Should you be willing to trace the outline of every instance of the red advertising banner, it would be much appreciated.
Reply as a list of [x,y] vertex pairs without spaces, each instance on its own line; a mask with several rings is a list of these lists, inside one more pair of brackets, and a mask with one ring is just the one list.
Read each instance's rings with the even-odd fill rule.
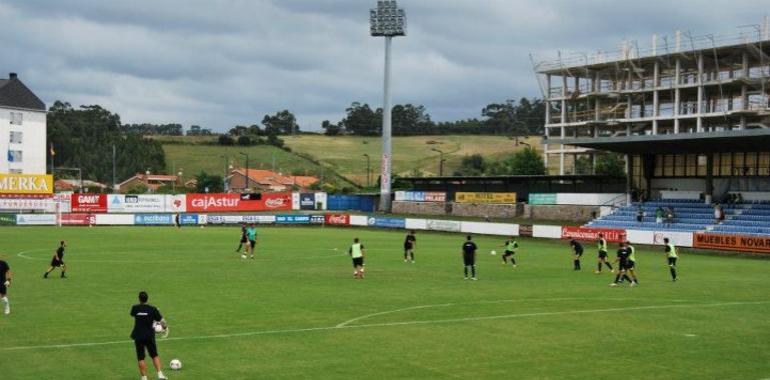
[[349,225],[350,223],[350,216],[347,214],[325,214],[325,224],[336,225]]
[[747,252],[770,253],[770,237],[722,234],[702,233],[694,233],[694,247],[698,248],[715,249]]
[[71,199],[71,212],[84,212],[103,213],[107,212],[107,196],[104,194],[72,194]]
[[446,200],[446,193],[444,192],[425,192],[425,201],[428,202],[445,202]]
[[88,225],[94,225],[96,218],[94,214],[62,214],[60,219],[61,225],[79,225],[83,226]]
[[604,234],[604,238],[609,242],[621,242],[627,240],[626,231],[621,229],[614,229],[592,228],[584,227],[564,226],[562,229],[562,238],[566,238],[587,241],[599,239],[599,233]]
[[291,193],[264,193],[259,195],[259,199],[255,199],[254,194],[234,194],[226,193],[204,194],[186,194],[186,212],[229,212],[252,211],[286,211],[291,210],[292,204],[292,200]]

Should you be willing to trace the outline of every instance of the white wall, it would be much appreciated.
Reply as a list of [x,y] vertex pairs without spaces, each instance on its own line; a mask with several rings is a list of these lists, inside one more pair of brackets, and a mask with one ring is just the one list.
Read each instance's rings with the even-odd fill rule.
[[[0,172],[8,173],[12,169],[21,169],[24,174],[46,174],[46,113],[38,111],[24,110],[0,107],[0,153]],[[8,163],[7,151],[10,150],[22,150],[22,163]],[[10,112],[17,112],[22,113],[23,120],[22,125],[10,125]],[[10,144],[10,131],[22,132],[22,144]]]

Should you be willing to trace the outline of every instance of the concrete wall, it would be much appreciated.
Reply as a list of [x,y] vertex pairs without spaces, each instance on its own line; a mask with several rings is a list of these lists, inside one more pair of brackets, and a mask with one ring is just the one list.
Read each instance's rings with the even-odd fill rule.
[[504,218],[525,218],[543,220],[568,220],[578,222],[585,222],[593,219],[593,212],[599,217],[600,211],[600,206],[552,205],[534,205],[522,204],[510,205],[458,203],[450,202],[445,203],[437,202],[402,202],[398,201],[393,203],[393,213],[400,214],[425,215],[440,215],[470,217],[487,217],[499,219]]

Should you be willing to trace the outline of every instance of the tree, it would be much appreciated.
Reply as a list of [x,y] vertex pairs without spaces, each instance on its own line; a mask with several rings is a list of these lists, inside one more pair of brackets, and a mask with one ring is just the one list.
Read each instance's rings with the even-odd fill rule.
[[234,145],[235,141],[233,138],[228,135],[220,135],[218,138],[218,144],[227,146]]
[[237,144],[241,146],[248,146],[252,145],[252,141],[250,137],[245,135],[241,135],[243,136],[239,136],[237,140]]
[[196,125],[191,125],[187,133],[188,136],[196,136],[201,135],[202,128],[200,126]]
[[542,156],[533,149],[531,148],[525,148],[515,153],[511,159],[510,165],[511,175],[546,175],[546,168]]
[[616,177],[626,177],[625,168],[625,161],[618,153],[608,153],[606,154],[597,156],[595,170],[595,174]]
[[335,136],[340,134],[341,133],[341,129],[339,125],[333,124],[329,121],[325,119],[322,123],[321,127],[324,131],[324,134],[328,136]]
[[370,108],[368,104],[361,104],[358,102],[354,102],[346,110],[346,117],[339,122],[339,126],[351,134],[362,136],[373,136],[381,134],[382,114],[381,108],[375,111]]
[[232,128],[228,131],[228,134],[234,136],[243,136],[247,134],[249,130],[248,129],[248,128],[244,126],[239,125]]
[[484,174],[486,170],[487,165],[483,157],[479,154],[475,154],[470,156],[465,156],[461,161],[460,165],[454,173],[455,176],[480,176]]
[[[47,114],[47,139],[55,147],[55,167],[72,167],[81,168],[83,178],[103,182],[112,183],[112,145],[116,147],[116,179],[127,178],[137,173],[146,171],[161,172],[165,169],[165,155],[160,143],[154,140],[144,139],[141,135],[134,133],[126,133],[119,116],[97,105],[82,106],[76,109],[66,102],[55,101]],[[50,160],[50,154],[46,159]]]
[[426,111],[425,107],[421,105],[415,106],[411,104],[404,105],[396,105],[392,111],[392,127],[394,135],[410,135],[423,134],[429,131],[434,125]]
[[584,156],[578,156],[575,161],[575,174],[580,175],[588,175],[593,174],[592,169],[593,163],[590,157]]
[[199,193],[220,193],[224,191],[223,177],[219,175],[210,175],[203,171],[195,176],[197,182],[196,187],[196,191]]
[[289,110],[283,110],[272,116],[268,115],[265,115],[262,121],[267,134],[292,134],[299,131],[299,125],[297,124],[295,116]]

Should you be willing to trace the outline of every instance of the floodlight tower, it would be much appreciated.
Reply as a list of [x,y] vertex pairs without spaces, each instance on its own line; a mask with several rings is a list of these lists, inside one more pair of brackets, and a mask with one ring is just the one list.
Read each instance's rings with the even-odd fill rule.
[[391,211],[391,175],[392,167],[391,110],[390,84],[391,70],[391,43],[393,37],[406,35],[406,16],[404,10],[398,8],[395,0],[377,1],[377,9],[370,9],[370,32],[373,37],[385,37],[384,97],[383,104],[382,151],[380,186],[380,210],[386,212]]

